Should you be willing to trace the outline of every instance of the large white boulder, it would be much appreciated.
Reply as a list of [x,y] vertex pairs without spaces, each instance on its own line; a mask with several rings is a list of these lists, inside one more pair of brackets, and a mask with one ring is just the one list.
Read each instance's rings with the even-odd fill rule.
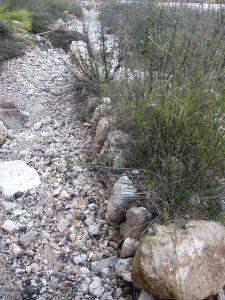
[[163,299],[192,300],[201,300],[218,293],[225,284],[225,228],[222,224],[211,221],[206,221],[200,220],[198,221],[189,221],[185,227],[178,227],[174,224],[166,226],[158,225],[155,229],[148,232],[142,241],[136,253],[133,264],[132,276],[134,285],[143,289],[153,295]]
[[10,197],[14,195],[15,193],[20,192],[24,192],[34,188],[38,187],[40,183],[40,178],[36,170],[30,167],[23,161],[19,160],[14,160],[16,161],[6,161],[0,162],[0,191],[3,195],[5,198]]

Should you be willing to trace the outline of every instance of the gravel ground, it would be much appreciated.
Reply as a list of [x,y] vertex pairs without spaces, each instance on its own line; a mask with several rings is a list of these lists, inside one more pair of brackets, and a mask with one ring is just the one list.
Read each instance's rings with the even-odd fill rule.
[[[0,299],[108,299],[132,299],[129,285],[116,276],[115,265],[117,258],[116,244],[109,241],[109,230],[105,217],[105,206],[107,198],[93,173],[88,170],[86,159],[86,154],[91,145],[91,137],[88,129],[81,123],[74,109],[74,103],[73,78],[69,68],[70,64],[69,56],[62,51],[50,49],[46,51],[36,48],[23,57],[12,60],[5,64],[0,75],[0,117],[11,131],[5,143],[0,149],[0,161],[21,159],[31,167],[36,169],[41,179],[41,183],[39,187],[28,192],[15,194],[11,199],[5,199],[0,194],[0,223],[2,227],[0,238],[0,285]],[[98,262],[109,257],[102,268],[95,265],[103,266]]]

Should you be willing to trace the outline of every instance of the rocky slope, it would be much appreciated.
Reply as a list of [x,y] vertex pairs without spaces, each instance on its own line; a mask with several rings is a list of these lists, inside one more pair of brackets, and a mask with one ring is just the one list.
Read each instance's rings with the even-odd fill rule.
[[[62,51],[50,49],[46,51],[36,48],[23,57],[8,62],[4,65],[0,78],[0,118],[4,123],[8,131],[6,140],[0,149],[0,162],[7,161],[22,160],[39,174],[40,180],[39,186],[26,192],[19,192],[10,197],[0,195],[0,222],[1,226],[0,253],[1,271],[0,282],[1,286],[0,299],[108,299],[133,299],[125,282],[117,278],[115,274],[115,265],[117,261],[115,245],[108,240],[108,227],[105,217],[105,210],[106,198],[93,173],[88,170],[85,153],[89,150],[91,139],[89,131],[80,121],[74,108],[74,101],[76,95],[73,89],[73,77],[71,72],[69,55]],[[8,185],[16,185],[9,177]],[[109,257],[102,265],[99,261]]]

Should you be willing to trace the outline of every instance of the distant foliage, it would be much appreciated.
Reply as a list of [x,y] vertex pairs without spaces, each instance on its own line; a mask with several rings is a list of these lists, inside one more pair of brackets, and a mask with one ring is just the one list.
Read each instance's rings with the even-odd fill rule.
[[106,85],[114,79],[120,69],[123,56],[119,49],[120,49],[118,43],[115,42],[113,45],[109,46],[105,30],[102,26],[98,34],[98,46],[94,45],[89,37],[88,31],[85,32],[85,36],[84,43],[81,44],[81,48],[77,47],[76,51],[72,51],[71,55],[72,61],[74,65],[74,73],[76,80],[76,87],[81,89],[85,88],[88,92],[94,93],[99,95],[102,91],[102,87]]
[[6,0],[5,5],[9,11],[24,9],[30,11],[31,15],[31,29],[34,33],[38,33],[46,31],[49,29],[50,24],[59,18],[65,19],[66,16],[65,11],[68,11],[68,13],[72,14],[79,18],[82,17],[82,10],[80,6],[76,1],[70,0],[12,0]]
[[10,27],[22,29],[30,29],[31,27],[31,19],[29,11],[28,11],[24,9],[19,9],[11,10],[7,9],[7,7],[3,5],[0,5],[0,20],[2,20]]

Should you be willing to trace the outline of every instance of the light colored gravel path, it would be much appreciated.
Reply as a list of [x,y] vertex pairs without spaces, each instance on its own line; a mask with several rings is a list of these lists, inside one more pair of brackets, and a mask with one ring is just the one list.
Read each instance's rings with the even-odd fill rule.
[[[15,194],[11,199],[5,199],[0,194],[0,226],[12,224],[13,228],[12,232],[1,230],[0,234],[0,285],[0,299],[100,299],[104,300],[117,299],[133,299],[129,294],[129,289],[126,283],[116,277],[114,267],[117,260],[115,246],[108,238],[108,227],[104,215],[106,197],[94,174],[88,171],[86,159],[86,152],[90,149],[91,137],[89,131],[80,122],[73,105],[75,94],[73,90],[73,78],[69,68],[70,60],[67,54],[59,50],[42,51],[37,48],[25,56],[8,62],[4,65],[0,78],[0,117],[13,132],[0,149],[0,161],[21,159],[31,167],[36,169],[41,179],[41,183],[39,187],[28,192]],[[111,257],[103,270],[94,271],[92,262]]]

